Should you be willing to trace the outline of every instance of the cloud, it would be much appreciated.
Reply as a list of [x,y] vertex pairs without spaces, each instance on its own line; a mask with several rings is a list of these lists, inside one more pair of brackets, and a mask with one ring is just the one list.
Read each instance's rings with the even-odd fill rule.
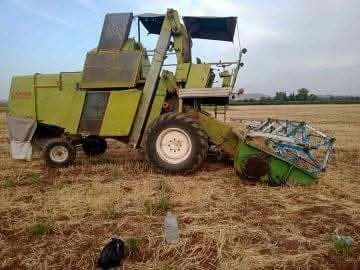
[[76,0],[80,5],[80,6],[89,11],[93,13],[98,13],[98,8],[96,6],[95,2],[92,0]]
[[15,5],[19,8],[25,11],[30,14],[34,15],[43,19],[51,23],[53,23],[64,26],[70,29],[76,29],[77,27],[73,24],[70,23],[64,19],[56,16],[52,14],[38,8],[39,7],[35,8],[31,6],[30,1],[20,0],[8,0],[11,4]]

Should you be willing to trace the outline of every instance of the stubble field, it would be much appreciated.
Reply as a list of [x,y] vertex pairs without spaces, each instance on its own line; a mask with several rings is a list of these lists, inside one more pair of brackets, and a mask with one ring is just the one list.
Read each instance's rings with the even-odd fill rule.
[[[47,169],[37,155],[31,163],[9,160],[5,114],[0,112],[0,269],[94,269],[96,257],[101,247],[113,237],[121,237],[130,245],[129,253],[120,269],[199,269],[360,269],[360,105],[298,105],[294,106],[247,106],[231,108],[227,120],[240,127],[243,121],[270,117],[306,121],[337,139],[334,153],[328,170],[315,184],[304,187],[274,187],[245,184],[238,178],[231,165],[220,162],[208,161],[196,174],[185,176],[168,176],[156,173],[143,160],[143,155],[129,150],[122,143],[112,142],[109,150],[104,156],[97,158],[87,158],[80,152],[75,166],[65,169]],[[178,218],[181,240],[177,245],[165,245],[163,234],[163,213],[168,207]],[[349,235],[356,241],[351,249],[342,252],[334,247],[334,234]]]

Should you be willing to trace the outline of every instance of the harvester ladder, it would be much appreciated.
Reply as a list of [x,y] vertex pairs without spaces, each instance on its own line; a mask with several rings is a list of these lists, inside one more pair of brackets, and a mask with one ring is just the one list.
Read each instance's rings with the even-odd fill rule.
[[[214,112],[215,119],[218,119],[218,115],[223,115],[223,121],[226,122],[227,108],[227,106],[226,105],[222,106],[215,105]],[[220,107],[220,111],[219,109]]]

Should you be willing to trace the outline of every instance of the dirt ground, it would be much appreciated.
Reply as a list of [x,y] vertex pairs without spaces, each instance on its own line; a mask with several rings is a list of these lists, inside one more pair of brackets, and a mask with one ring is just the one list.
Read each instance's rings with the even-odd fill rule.
[[[0,269],[94,269],[96,257],[103,245],[113,237],[120,237],[131,244],[130,252],[120,269],[280,269],[360,269],[360,105],[300,105],[296,106],[247,106],[231,108],[227,121],[233,121],[235,125],[242,125],[243,121],[270,117],[306,121],[337,138],[335,152],[328,171],[314,184],[306,187],[271,187],[263,185],[247,185],[238,178],[230,164],[210,161],[199,171],[190,176],[168,176],[156,173],[142,159],[142,155],[129,151],[121,143],[113,142],[105,155],[98,158],[86,158],[80,152],[75,166],[67,169],[47,169],[37,156],[32,162],[11,161],[8,156],[7,138],[4,112],[0,116]],[[171,246],[165,244],[163,234],[164,211],[168,207],[178,218],[181,240],[178,244]],[[333,237],[338,234],[351,236],[355,242],[352,248],[343,252],[335,247]]]

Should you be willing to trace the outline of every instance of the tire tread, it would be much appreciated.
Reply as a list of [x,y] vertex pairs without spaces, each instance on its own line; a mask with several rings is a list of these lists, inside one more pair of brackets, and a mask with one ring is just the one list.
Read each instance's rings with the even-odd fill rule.
[[[76,150],[74,146],[67,139],[63,138],[50,138],[45,144],[43,148],[42,155],[43,160],[44,159],[45,163],[48,167],[57,168],[67,167],[73,164],[75,160],[76,156]],[[59,144],[63,145],[68,148],[69,152],[69,157],[65,162],[61,163],[57,163],[52,161],[49,155],[49,152],[52,146],[56,145],[54,144]]]
[[[176,112],[178,113],[168,113],[160,115],[149,128],[146,135],[145,147],[146,157],[149,163],[161,171],[168,173],[181,173],[188,174],[193,172],[200,168],[203,163],[207,158],[209,145],[208,144],[208,137],[205,131],[201,127],[197,120],[191,116],[186,114]],[[195,131],[196,137],[198,137],[200,144],[200,151],[196,151],[196,157],[192,157],[195,161],[190,167],[183,170],[175,170],[168,168],[160,167],[153,155],[157,155],[153,153],[149,150],[149,137],[162,127],[163,124],[172,121],[180,121],[189,126]]]

